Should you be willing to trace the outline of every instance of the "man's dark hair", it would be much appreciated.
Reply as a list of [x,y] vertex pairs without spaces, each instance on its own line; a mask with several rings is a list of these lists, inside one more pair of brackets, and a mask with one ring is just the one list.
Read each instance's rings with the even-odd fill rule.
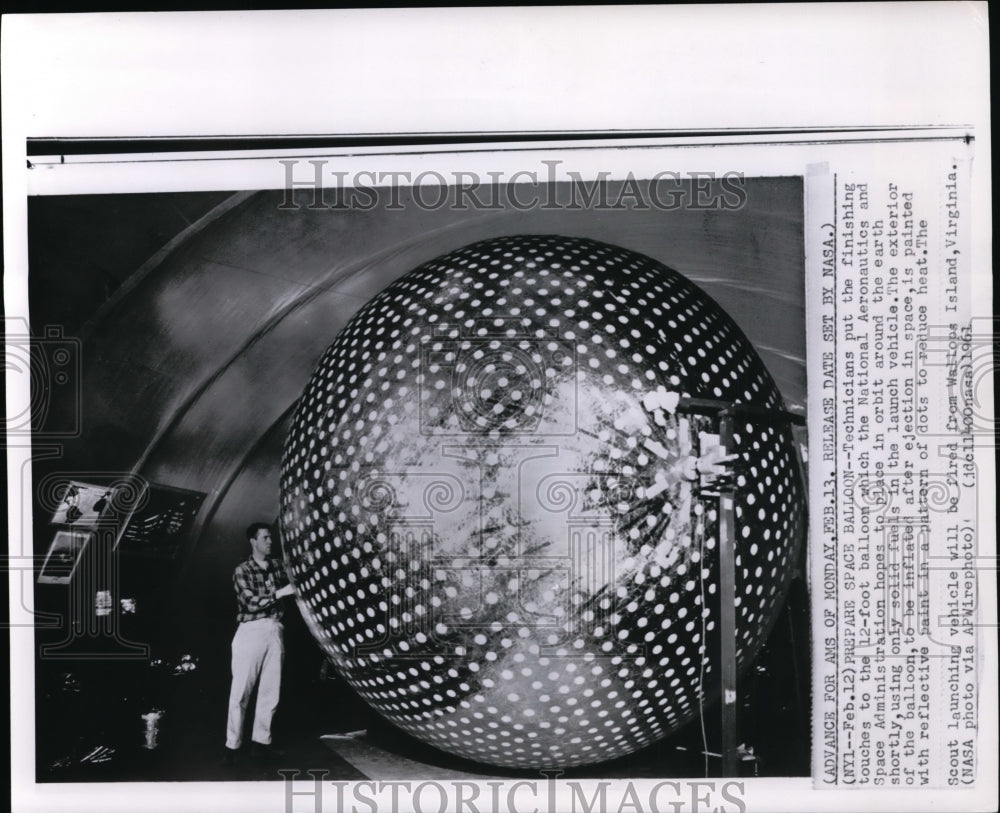
[[261,522],[254,522],[247,527],[246,534],[248,540],[252,540],[256,537],[260,530],[271,530],[271,526],[269,524]]

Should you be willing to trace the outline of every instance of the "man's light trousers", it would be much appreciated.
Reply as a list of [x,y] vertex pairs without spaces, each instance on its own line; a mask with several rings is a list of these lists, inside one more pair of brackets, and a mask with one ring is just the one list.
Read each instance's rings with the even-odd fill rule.
[[283,626],[278,619],[265,618],[240,623],[232,642],[232,683],[229,703],[226,746],[232,749],[238,749],[242,743],[247,705],[256,685],[257,696],[252,735],[252,741],[264,744],[271,744],[271,722],[279,701],[282,665],[284,653],[282,636]]

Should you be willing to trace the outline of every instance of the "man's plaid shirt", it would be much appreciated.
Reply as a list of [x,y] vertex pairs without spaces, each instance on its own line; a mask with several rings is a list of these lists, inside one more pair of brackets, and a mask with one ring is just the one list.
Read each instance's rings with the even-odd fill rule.
[[269,559],[269,567],[265,570],[251,556],[234,570],[233,581],[238,603],[237,621],[243,622],[266,618],[282,619],[283,611],[282,603],[275,598],[276,591],[289,583],[281,561],[276,559]]

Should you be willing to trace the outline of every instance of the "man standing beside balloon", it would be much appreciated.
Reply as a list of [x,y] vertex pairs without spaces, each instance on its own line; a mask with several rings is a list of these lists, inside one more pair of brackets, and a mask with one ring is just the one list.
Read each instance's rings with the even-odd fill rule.
[[226,745],[223,757],[224,764],[231,764],[242,743],[247,704],[256,686],[257,696],[252,735],[252,749],[255,757],[273,757],[279,755],[271,743],[271,723],[280,698],[281,671],[284,653],[281,599],[294,593],[279,560],[271,558],[272,537],[270,527],[263,523],[251,523],[246,532],[252,551],[250,557],[235,568],[233,580],[238,606],[237,619],[240,623],[232,642],[232,682],[229,702]]

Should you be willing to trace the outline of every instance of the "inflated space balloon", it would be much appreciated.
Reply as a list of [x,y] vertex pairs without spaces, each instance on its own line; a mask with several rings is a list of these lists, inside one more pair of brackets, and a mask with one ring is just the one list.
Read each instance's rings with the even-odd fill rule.
[[735,477],[737,663],[749,665],[780,607],[804,530],[803,488],[790,428],[764,415],[737,419],[729,449],[719,446],[718,424],[683,409],[695,397],[783,411],[780,394],[750,342],[714,301],[682,275],[645,256],[596,241],[552,236],[513,236],[482,241],[440,257],[403,276],[363,307],[327,348],[301,398],[284,451],[281,475],[281,539],[300,609],[318,643],[362,698],[397,726],[442,750],[493,765],[530,768],[567,767],[616,758],[656,741],[698,714],[699,705],[718,692],[718,498],[705,486],[720,471]]

